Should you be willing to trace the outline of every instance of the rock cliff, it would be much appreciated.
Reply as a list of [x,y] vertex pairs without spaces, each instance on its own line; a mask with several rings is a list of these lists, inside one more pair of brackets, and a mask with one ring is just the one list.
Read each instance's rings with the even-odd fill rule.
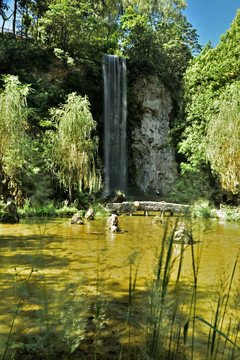
[[157,75],[153,75],[148,78],[139,78],[136,82],[134,88],[137,110],[137,114],[139,121],[138,126],[133,129],[132,136],[133,142],[132,144],[133,156],[132,160],[135,170],[134,180],[137,186],[143,191],[147,193],[154,191],[158,189],[161,195],[166,195],[171,188],[177,177],[177,169],[174,150],[168,143],[168,134],[170,129],[169,125],[171,112],[173,108],[171,97],[169,93],[158,79]]

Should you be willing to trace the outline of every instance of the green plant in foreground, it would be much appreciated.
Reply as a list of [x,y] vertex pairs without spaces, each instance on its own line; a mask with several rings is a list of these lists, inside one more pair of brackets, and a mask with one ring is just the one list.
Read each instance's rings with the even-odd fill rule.
[[[191,320],[194,326],[192,334],[192,345],[194,344],[196,320],[197,320],[209,327],[206,355],[206,359],[216,360],[220,358],[225,359],[226,355],[228,359],[234,359],[236,349],[240,351],[240,348],[237,344],[237,340],[239,335],[240,327],[239,319],[233,319],[228,315],[228,319],[225,319],[228,313],[229,302],[230,298],[233,281],[239,257],[240,250],[234,264],[230,277],[223,284],[217,292],[217,300],[216,307],[213,312],[213,316],[212,323],[209,322],[202,317],[196,315],[197,307],[197,299],[195,296],[194,300],[192,316],[190,316],[188,321],[184,324],[184,342],[186,345],[189,325]],[[223,332],[223,328],[228,322],[227,333]],[[194,355],[194,346],[192,346],[192,359]],[[197,292],[197,285],[196,287],[196,294]],[[221,341],[223,339],[223,344]]]
[[[174,359],[174,355],[179,346],[181,325],[179,321],[181,317],[179,302],[179,298],[178,287],[183,259],[184,243],[180,244],[180,254],[178,257],[174,256],[174,232],[177,226],[178,221],[177,220],[169,237],[168,232],[168,224],[166,225],[162,241],[161,248],[158,255],[156,268],[154,273],[154,277],[149,290],[149,312],[146,325],[146,349],[144,352],[144,356],[146,359],[150,358],[157,359],[165,356],[166,352],[169,352],[170,356]],[[177,260],[178,264],[177,276],[172,284],[172,273],[173,267]]]

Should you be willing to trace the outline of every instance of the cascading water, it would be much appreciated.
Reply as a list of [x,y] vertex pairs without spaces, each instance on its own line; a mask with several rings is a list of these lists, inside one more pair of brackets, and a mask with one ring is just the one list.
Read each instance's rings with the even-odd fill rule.
[[126,118],[127,102],[126,79],[126,58],[118,57],[111,55],[103,55],[103,66],[104,88],[104,164],[105,168],[104,191],[105,196],[109,195],[114,190],[122,190],[126,195],[127,187],[127,164],[126,141]]

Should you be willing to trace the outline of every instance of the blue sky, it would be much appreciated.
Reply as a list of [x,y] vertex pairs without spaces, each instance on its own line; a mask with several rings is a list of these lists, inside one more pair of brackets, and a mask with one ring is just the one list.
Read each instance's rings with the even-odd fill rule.
[[240,4],[239,0],[187,0],[188,7],[185,13],[189,22],[190,22],[197,31],[199,38],[199,43],[204,46],[210,40],[214,48],[218,44],[220,40],[220,36],[226,32],[230,27],[233,20],[236,16],[237,9],[240,8]]

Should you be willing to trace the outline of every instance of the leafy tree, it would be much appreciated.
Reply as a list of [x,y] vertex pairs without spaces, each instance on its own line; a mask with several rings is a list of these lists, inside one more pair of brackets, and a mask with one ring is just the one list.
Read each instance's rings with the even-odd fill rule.
[[9,75],[3,78],[5,86],[3,91],[0,94],[0,194],[3,195],[3,183],[8,183],[16,191],[21,183],[22,178],[26,175],[29,170],[30,142],[27,133],[28,128],[27,117],[27,111],[26,97],[29,91],[29,87],[21,84],[17,77]]
[[[237,14],[229,30],[221,38],[220,42],[214,50],[208,43],[200,55],[191,62],[191,66],[187,69],[185,77],[185,83],[186,119],[184,123],[185,128],[179,146],[179,150],[186,158],[185,163],[182,164],[182,170],[187,171],[196,172],[209,167],[215,175],[221,179],[223,188],[231,191],[235,191],[238,182],[236,174],[237,159],[234,160],[230,155],[237,156],[237,149],[236,144],[227,143],[223,147],[223,143],[226,139],[226,132],[232,130],[237,122],[236,116],[238,106],[235,100],[239,94],[238,78],[240,74],[239,58],[240,48],[239,38],[240,30],[240,9]],[[217,134],[223,135],[222,141]],[[222,150],[225,149],[226,152],[223,157]],[[208,141],[210,137],[212,144]]]
[[154,68],[160,63],[164,63],[159,59],[157,62],[155,61],[158,56],[162,57],[161,52],[157,45],[155,33],[150,22],[149,23],[149,18],[146,14],[142,14],[136,11],[132,7],[128,7],[125,12],[121,18],[121,26],[123,31],[123,35],[121,45],[122,46],[124,55],[129,58],[129,65],[134,64],[136,69],[133,76],[141,69],[141,72],[144,73],[154,72]]
[[96,127],[96,123],[93,119],[89,108],[90,104],[87,98],[76,95],[76,92],[68,95],[67,102],[59,108],[51,110],[52,118],[56,125],[56,132],[52,131],[48,132],[48,143],[47,147],[50,151],[46,157],[50,158],[49,162],[49,166],[56,174],[65,189],[68,189],[70,203],[72,203],[74,190],[82,191],[83,188],[93,191],[99,190],[101,183],[100,173],[96,166],[96,159],[98,147],[98,140],[97,136],[91,136]]
[[220,106],[219,114],[211,118],[207,128],[206,153],[207,157],[210,161],[212,170],[219,175],[223,189],[229,190],[234,193],[238,192],[240,188],[240,124],[240,82],[238,81],[229,86],[224,93],[224,98],[219,100]]
[[[144,74],[154,73],[158,73],[162,81],[168,86],[171,91],[179,91],[182,82],[182,78],[189,61],[192,57],[192,50],[199,51],[198,38],[196,32],[187,21],[185,16],[180,12],[185,6],[179,1],[174,2],[177,7],[165,2],[161,2],[156,6],[150,1],[147,6],[145,2],[136,7],[132,6],[127,8],[121,18],[122,38],[121,46],[122,46],[124,55],[128,57],[131,71]],[[145,5],[147,8],[145,12]]]
[[[98,47],[104,43],[104,41],[112,43],[116,42],[115,36],[112,36],[111,26],[113,26],[116,30],[116,24],[110,26],[107,26],[105,19],[99,11],[98,7],[89,1],[69,0],[56,0],[50,4],[45,14],[41,19],[41,36],[42,40],[51,45],[72,53],[77,52],[78,54],[77,48],[82,46],[85,50],[84,54],[87,58],[87,53],[89,45]],[[111,16],[109,21],[111,24]]]

